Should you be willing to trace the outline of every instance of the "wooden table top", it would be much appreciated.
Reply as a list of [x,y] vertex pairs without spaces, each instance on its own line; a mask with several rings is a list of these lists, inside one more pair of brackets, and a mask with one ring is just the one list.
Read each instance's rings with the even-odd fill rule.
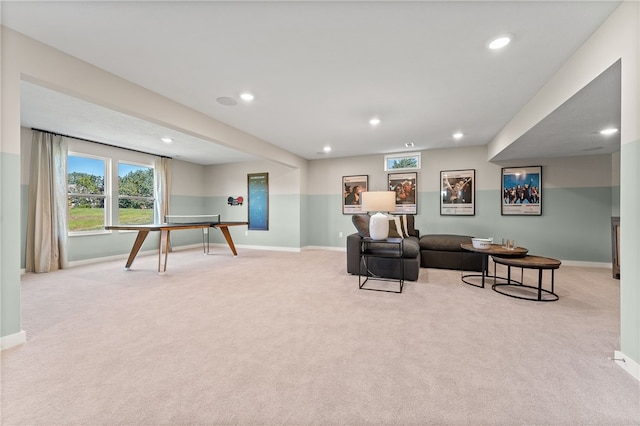
[[516,258],[507,258],[494,256],[493,258],[494,262],[508,266],[533,269],[558,269],[562,262],[556,259],[538,256],[528,256]]
[[491,244],[489,248],[483,249],[474,247],[472,243],[461,243],[461,248],[465,250],[481,253],[485,253],[489,255],[507,257],[523,257],[528,253],[528,249],[521,247],[517,247],[513,249],[508,249],[499,244]]

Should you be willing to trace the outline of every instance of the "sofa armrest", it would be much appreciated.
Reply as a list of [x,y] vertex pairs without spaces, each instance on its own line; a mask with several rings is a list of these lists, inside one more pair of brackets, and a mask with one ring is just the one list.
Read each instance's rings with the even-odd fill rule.
[[358,233],[354,233],[347,236],[346,242],[347,260],[347,273],[357,274],[359,269],[361,237]]

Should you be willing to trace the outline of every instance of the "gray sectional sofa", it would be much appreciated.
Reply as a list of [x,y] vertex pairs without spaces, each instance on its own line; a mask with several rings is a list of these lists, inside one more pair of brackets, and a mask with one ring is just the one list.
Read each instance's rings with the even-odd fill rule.
[[[482,271],[482,254],[461,250],[460,243],[471,243],[471,236],[444,234],[432,234],[421,236],[419,230],[415,229],[413,215],[405,215],[402,221],[401,230],[396,229],[391,221],[390,237],[403,235],[404,280],[416,281],[421,267],[451,269],[470,271]],[[362,238],[369,236],[368,229],[369,215],[353,215],[352,220],[358,232],[349,235],[346,240],[347,260],[347,272],[355,275],[359,274],[360,260],[360,249]],[[401,274],[400,263],[396,258],[369,258],[367,267],[370,273],[381,277],[399,279]],[[384,243],[380,243],[380,248],[384,247]],[[366,270],[362,263],[362,272]]]
[[470,271],[482,271],[482,255],[478,253],[463,250],[460,245],[463,243],[471,243],[472,236],[444,234],[431,234],[421,237],[419,241],[421,256],[421,266],[427,268],[431,268],[452,269]]

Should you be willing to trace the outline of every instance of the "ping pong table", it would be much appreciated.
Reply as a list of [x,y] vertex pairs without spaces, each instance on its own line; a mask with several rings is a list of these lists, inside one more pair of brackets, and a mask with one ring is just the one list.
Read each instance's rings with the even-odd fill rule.
[[168,215],[164,217],[166,223],[158,224],[126,225],[128,224],[104,226],[106,230],[129,231],[137,231],[138,233],[133,245],[125,266],[125,270],[130,270],[131,266],[144,242],[151,231],[160,231],[160,237],[158,255],[158,273],[166,272],[167,259],[169,250],[170,234],[171,230],[202,229],[203,235],[203,250],[205,254],[209,254],[209,228],[219,228],[234,256],[238,255],[233,240],[229,231],[229,226],[234,226],[247,225],[249,222],[233,221],[220,222],[219,215]]

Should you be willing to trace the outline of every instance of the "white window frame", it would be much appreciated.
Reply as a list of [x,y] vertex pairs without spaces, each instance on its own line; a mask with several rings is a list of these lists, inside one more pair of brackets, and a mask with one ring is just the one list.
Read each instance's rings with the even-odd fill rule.
[[[102,144],[70,138],[69,145],[68,155],[99,159],[105,161],[105,220],[104,225],[107,226],[119,223],[119,197],[118,178],[119,164],[122,163],[144,167],[148,167],[154,170],[154,179],[157,172],[155,168],[156,156]],[[114,231],[106,230],[94,230],[92,231],[80,231],[68,232],[68,236],[72,237],[107,234],[112,234]],[[154,201],[154,219],[156,216],[156,204]],[[137,232],[135,231],[119,231],[122,232]]]
[[[384,171],[400,171],[417,170],[421,168],[421,152],[413,152],[409,153],[390,154],[384,156]],[[411,158],[409,159],[415,159],[417,164],[415,167],[397,168],[393,168],[389,167],[390,161],[398,161]]]
[[[100,196],[104,198],[104,211],[103,224],[106,225],[110,223],[108,221],[111,216],[111,179],[110,175],[111,169],[111,158],[99,155],[90,154],[85,152],[74,151],[69,150],[67,156],[67,157],[71,156],[89,158],[104,161],[104,195]],[[102,234],[110,233],[108,230],[101,230],[77,231],[68,231],[68,236],[78,236]],[[75,194],[77,193],[70,194],[67,189],[67,202],[70,196],[79,195],[85,196],[88,194]],[[66,219],[70,219],[68,213]],[[67,168],[67,177],[69,172]],[[90,197],[94,197],[91,194]]]
[[[127,160],[122,158],[117,161],[116,168],[117,172],[117,176],[119,176],[119,165],[123,164],[140,167],[149,168],[153,170],[154,176],[154,181],[155,183],[156,172],[154,164],[140,162]],[[156,204],[155,189],[154,192],[154,196],[150,197],[132,196],[123,196],[128,199],[147,200],[153,201],[153,218],[157,217],[156,216]],[[114,204],[117,206],[117,215],[119,219],[119,202],[121,198],[119,191],[119,186],[118,188],[114,187],[114,194],[118,193],[117,194],[117,203]],[[117,178],[113,182],[118,182]]]

